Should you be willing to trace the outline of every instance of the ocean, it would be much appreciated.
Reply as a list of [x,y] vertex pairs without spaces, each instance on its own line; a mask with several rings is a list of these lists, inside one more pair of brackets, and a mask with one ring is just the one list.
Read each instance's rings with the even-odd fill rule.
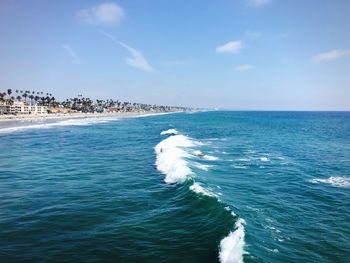
[[223,112],[180,113],[133,118],[99,118],[11,123],[0,123],[0,262],[219,262],[223,263],[256,262],[350,262],[350,112]]

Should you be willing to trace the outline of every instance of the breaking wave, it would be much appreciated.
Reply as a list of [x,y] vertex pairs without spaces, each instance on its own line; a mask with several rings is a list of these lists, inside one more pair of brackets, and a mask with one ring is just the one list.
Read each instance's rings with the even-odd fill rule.
[[[200,196],[215,198],[219,203],[221,201],[218,196],[220,195],[211,190],[205,188],[202,184],[195,181],[195,175],[191,168],[193,166],[205,171],[209,171],[209,166],[190,161],[191,158],[203,159],[209,161],[217,160],[217,157],[204,154],[199,149],[193,149],[203,144],[180,133],[174,129],[170,129],[159,133],[162,135],[167,135],[169,136],[155,146],[156,160],[156,168],[165,176],[164,179],[165,183],[170,184],[181,184],[186,181],[190,181],[189,190]],[[227,236],[222,239],[220,243],[219,254],[220,263],[239,263],[243,262],[244,248],[245,243],[244,239],[245,235],[245,223],[244,219],[238,219],[235,225],[235,230],[230,232]],[[226,210],[230,212],[234,221],[237,218],[236,214],[227,207]]]
[[[194,141],[183,135],[175,135],[167,138],[162,141],[155,147],[155,151],[157,155],[156,165],[158,170],[163,173],[165,177],[164,181],[167,183],[182,183],[194,174],[189,166],[188,162],[185,158],[191,156],[185,149],[197,145]],[[162,134],[167,134],[166,132]]]
[[220,250],[219,254],[220,262],[223,263],[243,263],[243,254],[245,253],[244,249],[245,241],[244,242],[245,232],[244,225],[246,224],[244,219],[238,219],[238,220],[235,225],[237,229],[234,231],[229,233],[229,235],[220,241]]

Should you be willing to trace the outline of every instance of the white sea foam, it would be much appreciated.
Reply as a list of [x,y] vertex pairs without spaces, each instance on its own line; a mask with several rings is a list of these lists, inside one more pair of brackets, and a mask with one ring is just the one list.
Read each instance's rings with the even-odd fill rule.
[[105,123],[111,121],[117,120],[120,118],[105,118],[99,117],[95,118],[91,117],[92,118],[78,118],[74,119],[62,120],[57,122],[47,123],[40,123],[22,126],[10,127],[0,129],[0,133],[8,133],[26,130],[31,129],[42,129],[55,127],[64,126],[79,126],[95,124],[101,123]]
[[247,169],[247,167],[242,165],[233,165],[232,167],[236,169]]
[[243,219],[239,219],[236,223],[236,228],[238,228],[234,231],[229,233],[229,235],[220,241],[220,250],[219,254],[220,262],[223,263],[243,263],[243,256],[245,253],[244,249],[245,241],[244,242],[245,234],[245,228],[244,230],[245,220]]
[[[193,155],[197,157],[201,158],[205,160],[212,161],[220,159],[218,158],[217,157],[205,154],[199,150],[195,150],[194,152],[193,150]],[[202,145],[200,142],[199,145]]]
[[195,162],[193,162],[192,165],[197,168],[204,171],[209,171],[210,166],[208,165],[202,164]]
[[311,179],[310,182],[313,183],[322,183],[329,184],[336,187],[350,188],[350,178],[348,177],[337,177],[333,176],[326,179],[319,179],[321,178]]
[[269,160],[269,158],[264,156],[262,157],[260,157],[260,161],[264,162],[268,162]]
[[189,157],[191,155],[185,149],[196,145],[196,142],[187,137],[183,135],[175,135],[167,138],[162,141],[155,147],[155,151],[157,155],[156,164],[158,170],[165,175],[165,183],[182,183],[193,174],[192,170],[190,168],[186,157]]
[[205,160],[214,161],[220,159],[217,157],[208,155],[204,155],[203,157]]
[[199,184],[199,183],[196,182],[194,183],[190,186],[190,190],[191,190],[196,193],[202,195],[213,197],[217,197],[217,195],[211,191],[207,189],[206,189]]
[[204,154],[199,150],[195,150],[194,152],[193,150],[193,155],[198,156],[204,156]]
[[161,135],[165,135],[174,134],[174,135],[178,134],[178,131],[175,129],[170,129],[163,131],[159,134]]

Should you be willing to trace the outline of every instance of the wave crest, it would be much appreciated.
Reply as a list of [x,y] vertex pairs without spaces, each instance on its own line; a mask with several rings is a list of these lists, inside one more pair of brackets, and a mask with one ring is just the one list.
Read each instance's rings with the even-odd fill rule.
[[237,229],[233,232],[230,232],[229,235],[220,241],[220,247],[219,258],[221,263],[243,263],[243,256],[245,253],[244,249],[245,241],[244,242],[245,234],[245,230],[244,226],[246,223],[244,219],[239,219],[236,223],[235,225]]
[[[192,153],[190,148],[201,145],[201,143],[191,139],[188,137],[177,133],[176,129],[172,129],[161,132],[161,135],[171,135],[157,144],[155,148],[156,155],[156,165],[158,170],[165,175],[164,181],[167,183],[183,183],[188,179],[193,177],[193,173],[190,167],[189,159],[195,157],[199,157],[206,160],[217,160],[217,157],[206,155],[197,149]],[[220,243],[220,250],[219,257],[221,263],[243,263],[243,258],[245,242],[244,240],[245,234],[244,226],[245,222],[244,219],[238,219],[235,225],[236,229],[237,230],[229,232],[228,236],[222,239]],[[207,189],[201,184],[196,182],[192,179],[192,183],[189,187],[190,190],[199,195],[214,198],[219,202],[221,202],[217,194],[212,191]],[[209,167],[195,162],[191,164],[200,169],[207,171]],[[236,213],[230,211],[230,207],[224,207],[235,219],[236,217]]]

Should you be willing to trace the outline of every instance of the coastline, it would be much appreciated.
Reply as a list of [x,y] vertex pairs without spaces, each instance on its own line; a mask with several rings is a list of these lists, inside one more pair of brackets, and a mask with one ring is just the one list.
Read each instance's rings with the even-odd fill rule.
[[96,123],[101,123],[120,119],[133,118],[137,118],[169,114],[177,113],[177,111],[172,112],[139,112],[105,113],[90,113],[86,114],[82,113],[66,114],[56,114],[38,115],[10,116],[16,118],[1,118],[2,116],[0,114],[0,134],[9,133],[30,129],[51,128],[49,127],[64,126],[89,125]]
[[141,116],[158,115],[173,113],[177,112],[118,112],[116,113],[64,113],[36,114],[30,115],[26,114],[18,115],[0,115],[0,126],[2,122],[28,121],[40,121],[47,120],[64,119],[87,118],[110,117],[116,117],[120,118],[133,117]]

